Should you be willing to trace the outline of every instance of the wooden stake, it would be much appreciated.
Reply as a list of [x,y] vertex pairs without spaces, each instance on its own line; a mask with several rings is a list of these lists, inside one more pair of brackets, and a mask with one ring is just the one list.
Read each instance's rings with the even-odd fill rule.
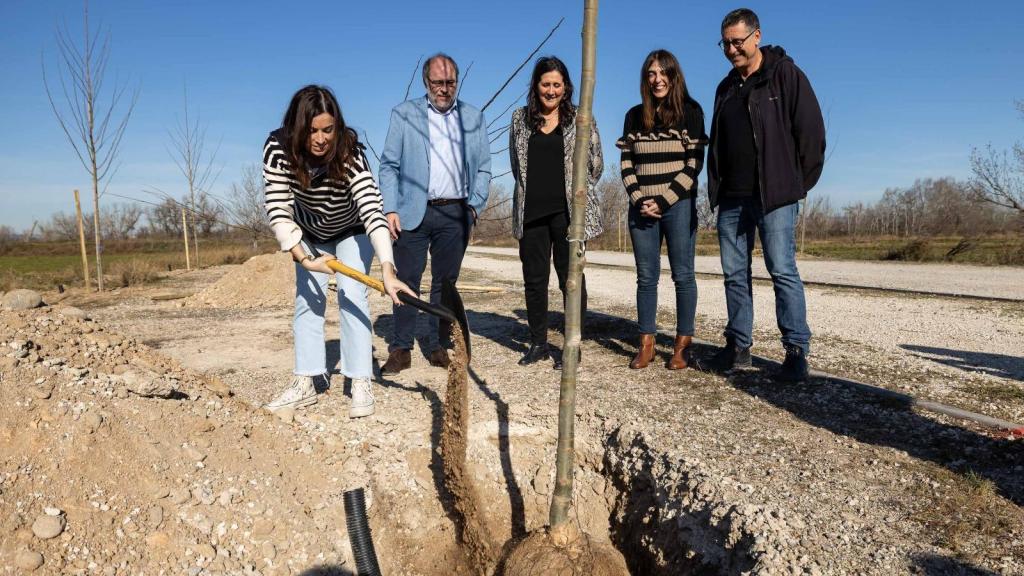
[[182,215],[182,219],[184,242],[185,246],[186,266],[186,270],[191,270],[190,260],[189,245],[188,227],[187,222],[186,211],[184,207],[181,210]]
[[90,288],[90,275],[85,241],[83,220],[78,189],[74,189],[74,194],[76,215],[79,239],[84,278],[84,285],[87,290]]

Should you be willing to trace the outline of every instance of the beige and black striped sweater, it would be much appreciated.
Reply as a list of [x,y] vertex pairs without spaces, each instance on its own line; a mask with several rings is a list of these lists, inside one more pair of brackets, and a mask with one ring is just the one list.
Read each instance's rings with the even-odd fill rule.
[[642,105],[637,105],[626,113],[622,137],[615,144],[621,151],[621,177],[632,204],[637,205],[647,199],[653,199],[665,210],[681,199],[693,197],[696,193],[698,176],[703,167],[704,153],[707,140],[704,134],[703,111],[695,101],[689,100],[687,104],[685,121],[673,127],[655,126],[650,132],[644,129],[642,119]]

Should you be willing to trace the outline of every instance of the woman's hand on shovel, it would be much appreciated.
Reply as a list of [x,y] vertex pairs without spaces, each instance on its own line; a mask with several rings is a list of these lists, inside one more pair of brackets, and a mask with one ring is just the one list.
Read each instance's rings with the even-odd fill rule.
[[404,292],[414,297],[418,297],[406,284],[398,280],[395,269],[393,264],[389,263],[384,263],[382,267],[383,273],[383,282],[387,295],[390,296],[395,305],[402,305],[398,297],[399,292]]
[[335,255],[325,254],[313,259],[305,259],[301,261],[301,266],[305,269],[312,272],[320,272],[330,275],[334,274],[333,270],[326,264],[329,262],[336,259]]

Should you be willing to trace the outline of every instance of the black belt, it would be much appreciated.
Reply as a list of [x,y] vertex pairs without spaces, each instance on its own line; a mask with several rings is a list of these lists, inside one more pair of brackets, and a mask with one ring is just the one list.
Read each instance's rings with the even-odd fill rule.
[[459,203],[464,203],[466,199],[462,198],[457,199],[438,199],[428,200],[428,206],[442,206]]

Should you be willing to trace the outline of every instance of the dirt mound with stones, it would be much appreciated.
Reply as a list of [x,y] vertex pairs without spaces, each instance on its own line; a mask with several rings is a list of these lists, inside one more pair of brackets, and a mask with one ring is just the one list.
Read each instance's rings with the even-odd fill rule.
[[286,424],[235,399],[220,381],[192,372],[135,340],[110,332],[76,308],[60,307],[0,313],[0,573],[10,573],[1,567],[46,574],[293,574],[319,566],[351,564],[342,503],[341,465],[320,446],[301,443]]
[[185,306],[251,309],[293,305],[295,291],[295,279],[294,264],[289,253],[283,252],[253,256],[241,266],[231,270],[217,281],[200,292],[186,299]]

